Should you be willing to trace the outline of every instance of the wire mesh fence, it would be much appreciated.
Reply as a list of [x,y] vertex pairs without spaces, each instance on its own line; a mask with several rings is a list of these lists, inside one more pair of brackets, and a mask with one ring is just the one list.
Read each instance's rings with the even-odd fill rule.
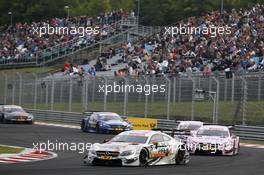
[[[154,77],[150,76],[134,77],[98,77],[94,78],[88,77],[70,77],[66,76],[60,77],[46,76],[42,76],[34,74],[17,74],[12,75],[0,74],[0,104],[14,104],[33,109],[42,109],[58,111],[80,112],[85,111],[109,111],[116,112],[122,115],[152,118],[159,118],[181,120],[201,120],[207,122],[230,124],[257,125],[264,125],[264,75],[233,76],[230,80],[223,77],[203,77],[199,76],[187,77]],[[196,92],[203,92],[199,94]]]

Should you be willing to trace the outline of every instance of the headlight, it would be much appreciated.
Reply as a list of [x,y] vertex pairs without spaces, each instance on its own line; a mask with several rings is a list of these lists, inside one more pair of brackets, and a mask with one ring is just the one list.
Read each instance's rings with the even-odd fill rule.
[[227,142],[225,145],[225,149],[227,150],[231,150],[233,146],[231,142]]
[[126,127],[128,128],[132,128],[132,125],[131,124],[127,124]]
[[127,156],[131,155],[135,153],[135,151],[131,150],[127,150],[129,151],[125,151],[120,154],[120,156]]
[[30,115],[29,113],[28,118],[33,119],[34,119],[34,117],[31,113]]

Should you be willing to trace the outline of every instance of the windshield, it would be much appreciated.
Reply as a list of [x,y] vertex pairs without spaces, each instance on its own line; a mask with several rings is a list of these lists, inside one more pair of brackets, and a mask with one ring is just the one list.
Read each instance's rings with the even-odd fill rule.
[[15,112],[23,112],[25,111],[21,108],[4,108],[4,111],[8,113]]
[[111,138],[111,142],[121,142],[136,143],[142,143],[142,144],[147,142],[148,137],[143,136],[127,135],[119,135],[115,136],[112,140]]
[[229,136],[228,131],[216,130],[200,129],[199,131],[198,129],[197,136],[215,136],[224,138]]
[[181,130],[197,130],[202,126],[200,125],[195,125],[191,124],[193,125],[180,125],[179,128]]
[[100,119],[105,121],[114,120],[118,120],[123,121],[122,118],[116,115],[102,115],[104,116],[99,116]]

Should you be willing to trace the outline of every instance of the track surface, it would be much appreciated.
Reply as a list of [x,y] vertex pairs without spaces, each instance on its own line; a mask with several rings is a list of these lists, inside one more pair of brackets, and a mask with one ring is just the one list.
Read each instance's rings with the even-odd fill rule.
[[[181,175],[224,175],[222,174],[231,175],[264,175],[264,149],[245,148],[241,148],[240,155],[232,157],[212,156],[192,156],[189,165],[171,166],[141,167],[112,167],[86,166],[82,164],[82,159],[83,155],[76,152],[68,152],[62,151],[58,152],[58,158],[37,162],[14,164],[0,164],[0,175],[67,175],[89,175],[93,174],[98,175],[104,174],[105,175],[145,175],[149,174],[154,175],[170,175],[174,174]],[[72,142],[100,142],[106,138],[110,138],[113,136],[111,135],[91,134],[83,133],[77,129],[60,128],[48,126],[30,125],[8,125],[0,124],[0,144],[3,144],[33,148],[33,142],[47,142],[47,140],[65,142],[69,143]]]

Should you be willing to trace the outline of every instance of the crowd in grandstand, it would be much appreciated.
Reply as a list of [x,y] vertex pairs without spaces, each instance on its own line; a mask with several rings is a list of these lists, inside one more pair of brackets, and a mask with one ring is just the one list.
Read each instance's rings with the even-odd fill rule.
[[[80,27],[78,26],[88,27],[86,26],[94,27],[96,26],[100,28],[100,32],[94,39],[102,37],[109,34],[114,30],[118,30],[116,23],[118,21],[123,17],[129,14],[121,9],[120,10],[107,13],[102,13],[96,17],[82,16],[78,17],[62,18],[54,18],[50,20],[46,21],[35,22],[29,23],[23,23],[21,22],[17,23],[13,26],[8,25],[4,26],[0,26],[0,60],[18,59],[23,58],[29,59],[36,55],[38,52],[59,44],[64,43],[77,37],[78,34],[66,34],[62,33],[48,34],[41,36],[33,30],[38,28],[47,26],[49,25],[55,27]],[[84,41],[81,42],[93,42],[91,36],[85,36]]]
[[64,65],[63,69],[64,75],[70,75],[71,77],[76,76],[85,77],[83,76],[96,77],[96,69],[93,67],[89,67],[88,65],[78,66],[77,64],[73,65],[74,64],[70,63],[68,61],[64,63]]
[[[224,11],[222,14],[218,11],[209,12],[197,17],[191,17],[177,23],[189,27],[198,27],[202,30],[198,33],[182,35],[171,35],[162,30],[154,36],[146,37],[138,44],[133,45],[129,42],[123,45],[123,52],[118,63],[126,63],[126,67],[115,72],[115,76],[123,76],[128,75],[137,76],[141,74],[160,75],[166,74],[175,75],[187,75],[193,73],[201,73],[205,76],[209,76],[214,72],[225,72],[229,78],[233,72],[244,72],[264,70],[264,5],[257,5],[249,9],[234,9],[231,11]],[[49,21],[45,21],[29,23],[17,23],[13,26],[4,26],[0,27],[0,59],[6,59],[26,57],[32,57],[39,52],[56,45],[78,38],[76,35],[57,35],[59,34],[39,36],[33,33],[33,28],[49,25],[58,27],[85,26],[99,26],[101,29],[99,38],[109,34],[109,29],[114,30],[119,30],[115,23],[123,17],[135,14],[133,13],[129,14],[121,10],[108,13],[103,13],[95,17],[82,16],[59,19],[55,18]],[[68,63],[64,65],[64,70],[65,74],[75,75],[74,74],[95,76],[97,71],[105,71],[110,69],[106,63],[105,59],[98,58],[96,64],[89,68],[84,66],[80,67]],[[230,26],[231,30],[231,34],[219,34],[213,37],[210,33],[206,34],[202,32],[204,27],[209,27],[212,26]],[[94,42],[94,38],[87,36],[84,37],[85,42]],[[113,48],[110,52],[114,52]]]
[[218,11],[211,12],[207,13],[200,17],[191,17],[186,20],[180,21],[179,24],[187,24],[187,26],[198,26],[201,28],[212,25],[217,26],[231,26],[231,34],[227,35],[218,35],[215,37],[210,36],[210,33],[205,35],[201,33],[190,35],[181,35],[171,36],[162,31],[155,36],[144,38],[140,45],[131,46],[131,42],[124,45],[124,53],[121,61],[128,64],[125,68],[115,72],[116,76],[147,74],[181,74],[188,75],[188,73],[202,73],[206,76],[210,76],[213,72],[225,72],[228,77],[234,72],[255,71],[264,70],[264,5],[256,5],[255,7],[248,9],[233,10],[222,14]]

